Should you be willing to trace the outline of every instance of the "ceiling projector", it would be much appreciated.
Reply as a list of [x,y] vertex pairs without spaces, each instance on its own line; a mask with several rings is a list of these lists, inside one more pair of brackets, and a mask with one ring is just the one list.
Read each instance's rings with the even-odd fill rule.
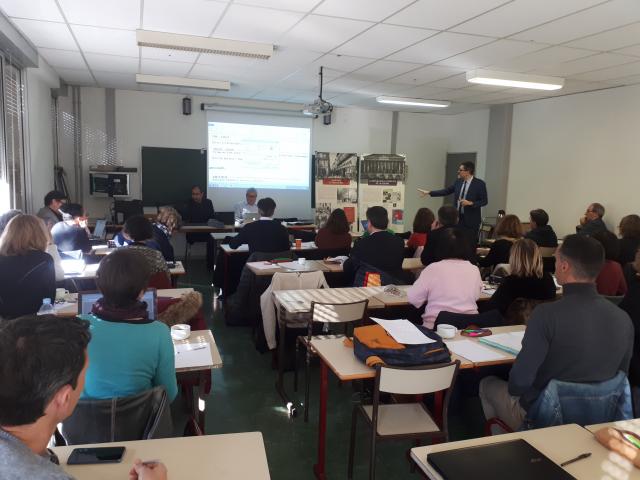
[[319,72],[319,84],[320,88],[319,95],[313,103],[304,105],[302,113],[316,118],[321,115],[323,116],[324,125],[331,125],[331,113],[334,107],[331,103],[322,98],[323,78],[323,67],[320,67]]

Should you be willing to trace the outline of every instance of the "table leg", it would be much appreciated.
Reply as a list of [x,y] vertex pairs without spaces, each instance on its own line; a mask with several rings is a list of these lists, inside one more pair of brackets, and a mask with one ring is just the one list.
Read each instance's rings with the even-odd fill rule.
[[321,360],[320,379],[319,419],[318,428],[318,441],[317,462],[313,468],[315,476],[318,480],[325,480],[326,478],[325,466],[326,444],[326,431],[327,411],[328,389],[328,368],[325,362]]
[[443,391],[439,391],[434,393],[434,409],[435,421],[438,426],[442,429],[443,421]]
[[[280,317],[277,320],[279,332],[278,357],[278,377],[276,383],[276,389],[283,401],[290,417],[294,417],[297,416],[297,408],[289,398],[285,390],[284,383],[284,372],[286,352],[285,344],[286,328],[284,321],[283,322]],[[284,315],[283,311],[282,315]]]
[[204,393],[207,379],[207,375],[211,375],[211,371],[199,371],[199,377],[198,382],[195,388],[194,398],[195,408],[194,412],[197,423],[199,427],[199,431],[198,435],[204,435],[205,429],[205,401],[202,397]]

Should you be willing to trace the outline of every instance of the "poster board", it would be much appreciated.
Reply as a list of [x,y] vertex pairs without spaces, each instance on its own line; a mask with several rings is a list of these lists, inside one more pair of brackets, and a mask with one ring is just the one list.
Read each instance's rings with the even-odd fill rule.
[[351,231],[358,231],[358,201],[359,197],[358,186],[358,153],[343,153],[315,152],[315,170],[314,174],[315,192],[315,224],[320,228],[325,224],[332,210],[339,208],[343,209],[351,226]]
[[404,203],[406,176],[407,172],[406,156],[397,154],[365,154],[360,156],[359,195],[359,215],[360,219],[366,219],[366,210],[373,206],[382,206],[387,209],[390,221],[389,228],[395,232],[400,233],[404,232],[405,227],[404,210]]

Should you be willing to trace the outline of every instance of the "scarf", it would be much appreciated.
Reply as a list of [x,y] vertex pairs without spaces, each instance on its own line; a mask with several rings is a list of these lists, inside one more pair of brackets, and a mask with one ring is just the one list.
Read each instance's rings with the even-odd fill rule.
[[91,313],[101,319],[109,321],[121,321],[133,323],[147,323],[149,320],[146,302],[136,301],[135,304],[127,308],[121,308],[110,306],[105,303],[103,298],[99,298],[92,307]]

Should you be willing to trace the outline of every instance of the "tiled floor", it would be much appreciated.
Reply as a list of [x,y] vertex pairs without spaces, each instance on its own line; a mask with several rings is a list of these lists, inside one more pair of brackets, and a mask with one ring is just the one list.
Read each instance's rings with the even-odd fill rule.
[[[223,358],[223,368],[213,371],[213,390],[206,402],[206,433],[211,434],[250,431],[261,431],[264,436],[271,476],[274,480],[313,479],[312,466],[315,462],[317,442],[318,368],[315,362],[311,374],[311,406],[309,423],[304,423],[301,412],[297,418],[290,419],[275,389],[276,371],[272,369],[271,353],[261,354],[254,348],[249,327],[226,327],[218,301],[213,299],[213,291],[201,261],[195,260],[188,267],[189,277],[184,277],[179,286],[192,286],[203,293],[207,318]],[[350,383],[339,387],[337,380],[330,375],[327,447],[327,478],[346,478],[349,435],[352,408],[355,391]],[[406,452],[412,446],[410,442],[381,442],[378,448],[377,479],[419,478],[418,474],[411,474]],[[450,417],[450,428],[452,440],[482,435],[482,414],[477,397],[466,398],[460,395],[454,403],[454,412]],[[368,428],[359,423],[360,428],[356,446],[356,467],[354,478],[367,478],[368,466]],[[292,372],[286,375],[286,386],[291,395],[299,401],[304,399],[302,387],[297,394],[293,393]]]

